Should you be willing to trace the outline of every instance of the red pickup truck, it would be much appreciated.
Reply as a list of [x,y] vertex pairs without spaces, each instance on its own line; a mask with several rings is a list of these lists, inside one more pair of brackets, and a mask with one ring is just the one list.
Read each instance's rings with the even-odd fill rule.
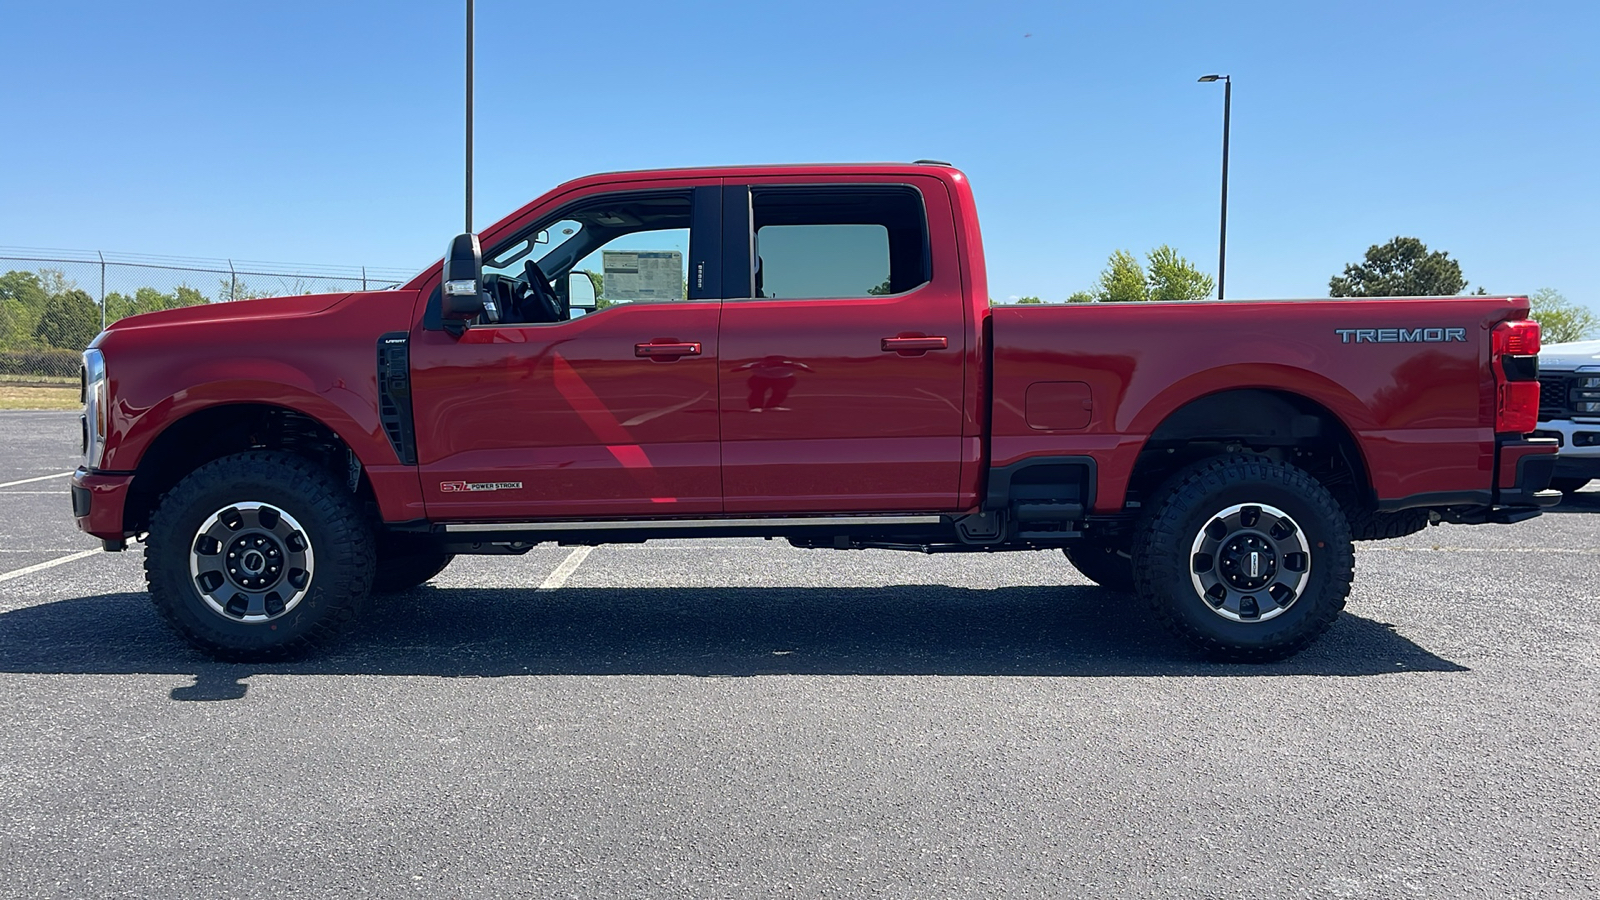
[[301,651],[342,631],[376,591],[402,590],[433,577],[457,554],[520,554],[539,543],[592,544],[670,537],[769,536],[805,547],[953,552],[1057,549],[1094,582],[1145,597],[1173,629],[1216,656],[1246,660],[1277,659],[1307,646],[1334,621],[1351,587],[1354,540],[1399,536],[1438,522],[1509,523],[1533,516],[1560,495],[1547,491],[1555,444],[1525,436],[1537,422],[1539,330],[1523,297],[990,306],[975,200],[965,175],[946,164],[922,164],[708,168],[595,175],[562,185],[481,233],[455,238],[448,256],[397,290],[261,300],[136,315],[110,326],[85,353],[84,460],[70,492],[78,526],[115,551],[142,539],[151,598],[164,617],[194,644],[220,657],[263,658]]

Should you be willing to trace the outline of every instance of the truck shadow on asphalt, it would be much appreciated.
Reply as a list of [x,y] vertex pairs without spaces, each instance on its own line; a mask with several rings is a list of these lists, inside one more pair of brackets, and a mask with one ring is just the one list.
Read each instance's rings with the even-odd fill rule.
[[242,697],[251,674],[483,676],[533,675],[682,675],[715,677],[779,675],[1114,676],[1228,677],[1301,675],[1354,676],[1409,672],[1462,672],[1465,667],[1441,658],[1400,635],[1389,625],[1346,612],[1317,644],[1292,659],[1264,665],[1217,664],[1203,659],[1165,632],[1141,602],[1097,586],[1013,587],[985,590],[928,586],[829,588],[570,588],[548,592],[527,589],[423,588],[380,599],[350,638],[306,658],[271,664],[225,664],[208,659],[166,630],[142,593],[106,594],[39,605],[0,614],[0,672],[58,674],[178,674],[195,676],[195,684],[172,691],[176,700],[222,700]]

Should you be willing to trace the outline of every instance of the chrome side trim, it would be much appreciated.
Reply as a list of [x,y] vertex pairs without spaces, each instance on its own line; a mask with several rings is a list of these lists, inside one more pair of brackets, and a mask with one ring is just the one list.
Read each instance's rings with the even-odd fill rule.
[[443,529],[448,533],[466,533],[528,531],[575,531],[705,529],[743,527],[837,526],[846,525],[935,525],[943,522],[943,517],[936,515],[918,516],[842,516],[775,518],[612,521],[549,521],[446,524]]

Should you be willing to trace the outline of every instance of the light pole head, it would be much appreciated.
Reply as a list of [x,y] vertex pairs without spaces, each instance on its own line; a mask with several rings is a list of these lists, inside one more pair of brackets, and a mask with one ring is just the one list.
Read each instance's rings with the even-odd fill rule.
[[1206,83],[1215,82],[1220,80],[1227,81],[1231,81],[1231,76],[1227,75],[1209,74],[1199,77],[1198,82]]

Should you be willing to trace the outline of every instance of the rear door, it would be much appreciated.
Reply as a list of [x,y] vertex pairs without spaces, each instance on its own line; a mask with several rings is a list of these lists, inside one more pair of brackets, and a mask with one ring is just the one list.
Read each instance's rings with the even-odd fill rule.
[[[739,285],[725,273],[719,371],[724,503],[727,512],[759,513],[942,510],[957,508],[963,414],[964,305],[949,201],[942,183],[930,178],[772,178],[727,187],[724,252],[729,257],[749,248],[748,282]],[[735,201],[747,188],[749,200],[741,210]]]
[[[425,327],[412,335],[413,406],[424,495],[429,518],[512,520],[563,517],[660,516],[717,513],[722,508],[717,403],[719,293],[713,273],[719,272],[720,184],[630,185],[629,190],[586,194],[547,214],[514,238],[485,249],[486,276],[527,279],[529,259],[554,283],[559,316],[548,322],[535,304],[510,314],[517,321],[473,324],[459,337]],[[573,285],[599,286],[593,310],[572,305]]]

